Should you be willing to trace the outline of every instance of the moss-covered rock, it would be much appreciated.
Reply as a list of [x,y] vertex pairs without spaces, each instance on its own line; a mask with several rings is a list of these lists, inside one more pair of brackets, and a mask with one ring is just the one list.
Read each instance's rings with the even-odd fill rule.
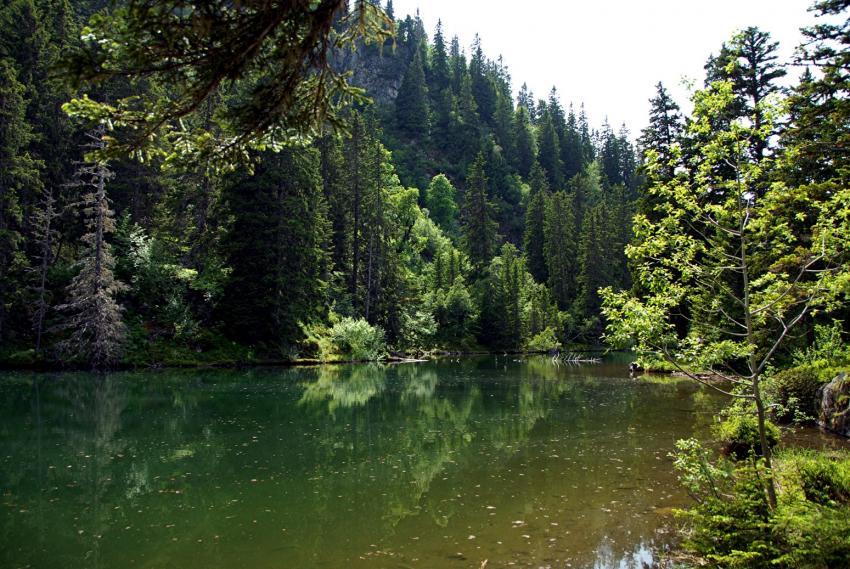
[[818,393],[820,401],[820,410],[818,418],[818,422],[822,427],[845,437],[850,437],[850,379],[844,371],[835,376],[833,380],[821,388]]
[[[759,456],[763,453],[759,438],[757,417],[750,415],[732,415],[719,424],[716,431],[719,438],[723,441],[725,453],[738,459],[744,459],[752,452]],[[767,420],[765,426],[767,443],[771,448],[778,444],[780,437],[779,428]]]

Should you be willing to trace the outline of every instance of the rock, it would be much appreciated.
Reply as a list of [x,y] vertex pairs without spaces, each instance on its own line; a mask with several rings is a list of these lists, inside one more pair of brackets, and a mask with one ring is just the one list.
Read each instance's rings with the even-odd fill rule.
[[818,390],[818,395],[820,402],[820,409],[818,423],[822,428],[846,437],[850,437],[850,380],[845,372],[841,372],[830,382]]

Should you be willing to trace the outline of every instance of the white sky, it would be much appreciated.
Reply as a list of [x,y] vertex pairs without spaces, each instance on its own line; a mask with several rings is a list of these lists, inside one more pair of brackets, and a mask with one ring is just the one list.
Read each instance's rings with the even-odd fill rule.
[[[442,21],[447,42],[456,34],[468,54],[475,32],[480,34],[485,54],[493,60],[501,54],[511,75],[514,92],[524,81],[534,93],[535,99],[546,98],[553,84],[557,88],[563,105],[584,103],[592,126],[596,128],[607,118],[616,131],[624,121],[635,137],[648,121],[649,99],[655,92],[654,86],[660,79],[683,109],[690,109],[688,91],[682,83],[682,78],[691,78],[700,88],[704,77],[703,64],[736,31],[753,25],[770,32],[774,41],[780,42],[780,56],[787,60],[801,40],[799,27],[810,25],[816,19],[807,10],[814,0],[528,0],[524,2],[500,0],[393,0],[396,19],[415,14],[417,7],[431,39],[439,17]],[[801,70],[792,67],[788,75],[796,81]]]

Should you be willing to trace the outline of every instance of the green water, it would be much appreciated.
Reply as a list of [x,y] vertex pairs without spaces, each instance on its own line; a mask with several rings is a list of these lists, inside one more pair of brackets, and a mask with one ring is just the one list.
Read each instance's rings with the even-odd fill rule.
[[647,382],[629,379],[624,362],[575,367],[555,366],[546,358],[517,361],[512,357],[489,358],[396,365],[281,369],[132,372],[99,377],[86,374],[0,374],[0,567],[67,568],[441,568],[520,567],[638,567],[651,563],[670,538],[661,529],[672,508],[688,502],[675,482],[667,454],[678,437],[708,437],[709,424],[724,401],[687,380]]

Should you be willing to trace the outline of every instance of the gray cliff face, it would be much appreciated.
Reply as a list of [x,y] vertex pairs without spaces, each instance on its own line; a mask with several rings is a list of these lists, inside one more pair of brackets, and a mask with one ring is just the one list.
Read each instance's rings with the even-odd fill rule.
[[358,87],[364,88],[369,96],[379,105],[389,105],[395,102],[406,68],[412,56],[404,46],[388,42],[382,49],[374,45],[365,46],[360,45],[354,50],[341,50],[335,53],[333,59],[334,68],[352,72],[350,83]]
[[837,375],[831,382],[819,389],[820,402],[821,406],[818,422],[821,427],[845,437],[850,437],[850,379],[848,379],[847,374],[842,372]]

